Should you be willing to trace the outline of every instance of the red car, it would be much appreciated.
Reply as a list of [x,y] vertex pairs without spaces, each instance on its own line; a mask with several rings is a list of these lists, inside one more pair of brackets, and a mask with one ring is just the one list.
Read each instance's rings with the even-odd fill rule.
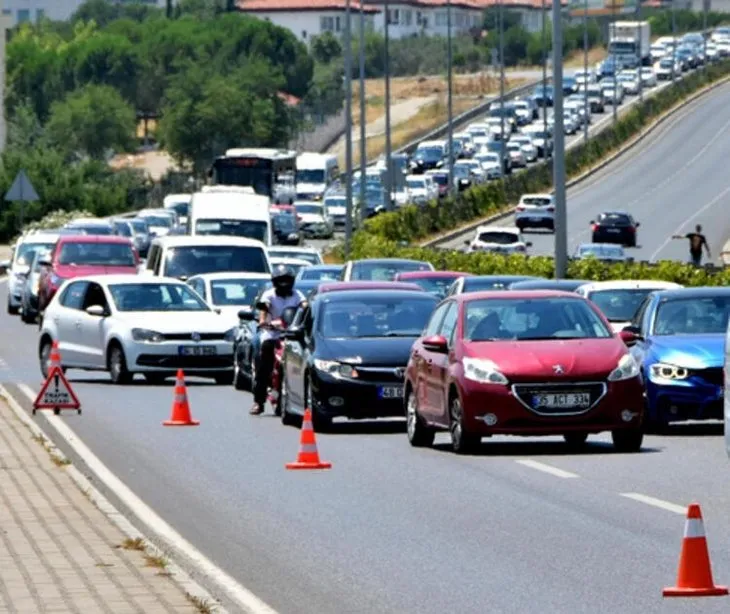
[[414,446],[431,446],[436,430],[449,430],[453,451],[466,454],[478,447],[481,438],[497,434],[528,436],[562,435],[570,447],[580,448],[590,434],[611,431],[615,449],[622,451],[639,451],[642,445],[644,405],[639,366],[629,353],[627,344],[633,340],[629,332],[613,333],[608,322],[593,304],[576,294],[557,291],[495,291],[464,294],[450,297],[438,306],[424,332],[414,345],[407,369],[404,396],[409,441]]
[[94,235],[70,235],[59,238],[48,260],[44,265],[39,280],[39,309],[41,313],[49,303],[57,290],[65,280],[81,276],[111,274],[138,274],[139,256],[131,241],[127,237]]
[[424,290],[435,295],[440,298],[445,297],[447,292],[455,279],[471,276],[473,274],[453,271],[413,271],[398,273],[395,277],[395,281],[411,282],[417,284]]

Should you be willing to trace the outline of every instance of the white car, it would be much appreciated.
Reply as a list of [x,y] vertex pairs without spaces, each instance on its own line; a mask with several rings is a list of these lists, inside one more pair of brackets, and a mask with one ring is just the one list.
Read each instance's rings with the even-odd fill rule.
[[526,125],[532,122],[534,118],[534,114],[533,109],[529,102],[525,100],[515,100],[512,106],[515,110],[515,114],[519,125]]
[[641,77],[643,84],[645,88],[651,88],[657,86],[657,77],[653,68],[649,66],[641,67]]
[[416,204],[425,204],[434,199],[434,197],[429,187],[429,185],[424,175],[408,175],[406,178],[406,187],[408,191],[410,201]]
[[486,175],[487,180],[498,180],[502,178],[502,166],[499,154],[483,151],[476,154],[474,157],[481,165]]
[[527,162],[536,162],[538,155],[537,149],[532,141],[531,137],[527,134],[517,134],[510,137],[510,142],[518,143],[519,144]]
[[485,182],[487,178],[486,173],[482,167],[480,161],[473,159],[464,159],[456,162],[454,166],[465,167],[469,169],[471,173],[474,178],[475,183],[481,183]]
[[622,330],[631,323],[643,299],[653,291],[676,289],[683,287],[676,283],[651,280],[619,280],[588,283],[577,287],[574,291],[592,301],[599,308],[609,321],[613,329],[617,332]]
[[270,274],[225,272],[199,275],[189,278],[186,283],[194,290],[210,305],[229,320],[231,327],[239,323],[239,311],[246,308],[254,308],[256,300],[260,293],[271,286],[271,278]]
[[236,331],[229,319],[217,313],[186,284],[176,279],[125,275],[99,275],[73,278],[63,284],[46,309],[40,333],[39,346],[40,365],[44,378],[48,375],[51,348],[54,341],[58,342],[65,368],[109,372],[114,384],[129,384],[135,373],[142,373],[150,383],[159,383],[182,367],[186,374],[214,378],[218,384],[231,384],[233,369],[233,341]]
[[592,84],[597,81],[595,72],[589,69],[588,71],[580,70],[576,71],[573,75],[577,86],[584,86],[587,84]]
[[270,256],[270,261],[272,268],[281,265],[288,267],[294,272],[295,276],[302,269],[313,265],[306,260],[293,258]]
[[10,260],[1,264],[7,269],[8,282],[7,303],[7,314],[12,315],[17,315],[21,307],[23,293],[30,270],[30,265],[36,252],[52,250],[60,235],[59,233],[50,232],[33,232],[25,235],[19,239],[15,246]]
[[576,133],[579,129],[581,125],[577,115],[568,110],[566,110],[563,115],[564,131],[566,135],[572,135]]
[[311,247],[290,247],[292,246],[280,247],[269,247],[267,251],[271,258],[293,258],[307,261],[313,265],[319,265],[324,264],[321,252],[315,248]]
[[295,201],[294,205],[296,213],[299,218],[302,233],[310,237],[315,238],[327,239],[332,237],[334,233],[334,223],[323,204],[319,202],[309,201]]
[[170,213],[177,215],[173,209],[146,209],[138,212],[137,217],[142,218],[146,222],[151,236],[154,237],[162,237],[168,235],[175,226],[175,221]]
[[513,168],[523,168],[527,166],[527,161],[521,146],[519,143],[513,141],[509,141],[506,146],[507,146],[507,151],[510,156]]
[[635,71],[625,71],[627,72],[622,72],[617,75],[617,80],[622,86],[626,94],[631,95],[638,95],[640,84]]
[[527,249],[532,243],[526,242],[522,239],[521,231],[515,227],[500,227],[480,226],[476,231],[474,239],[466,242],[469,252],[476,252],[483,251],[508,255],[515,254],[526,254]]
[[515,215],[515,225],[521,232],[526,228],[546,228],[553,232],[555,228],[555,216],[554,197],[550,194],[525,194],[521,196],[520,201],[516,208]]
[[595,259],[608,262],[626,262],[628,258],[623,246],[609,243],[583,243],[578,246],[575,251],[573,257],[577,259],[595,258]]

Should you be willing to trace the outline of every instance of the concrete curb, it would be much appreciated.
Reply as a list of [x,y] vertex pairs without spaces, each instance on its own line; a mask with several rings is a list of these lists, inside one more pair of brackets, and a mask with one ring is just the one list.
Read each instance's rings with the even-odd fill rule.
[[88,477],[84,475],[72,464],[70,459],[52,443],[52,439],[44,431],[28,414],[3,385],[0,384],[0,396],[9,406],[17,418],[29,429],[33,435],[42,441],[45,448],[51,456],[65,465],[65,470],[77,486],[104,515],[127,537],[132,540],[139,539],[143,541],[147,553],[153,556],[165,558],[168,562],[167,569],[170,573],[170,579],[177,584],[185,594],[202,602],[207,603],[215,614],[228,614],[219,601],[193,579],[171,559],[170,555],[157,547],[120,512],[94,487]]
[[[609,165],[632,149],[678,112],[702,96],[716,88],[730,81],[730,74],[696,92],[665,112],[614,152],[610,154],[588,170],[582,173],[577,177],[566,182],[566,188],[574,187],[592,176]],[[438,247],[439,244],[452,240],[465,233],[476,229],[480,226],[496,222],[515,213],[516,206],[511,206],[476,222],[472,222],[446,234],[419,244],[419,247]],[[550,190],[551,195],[555,190]]]

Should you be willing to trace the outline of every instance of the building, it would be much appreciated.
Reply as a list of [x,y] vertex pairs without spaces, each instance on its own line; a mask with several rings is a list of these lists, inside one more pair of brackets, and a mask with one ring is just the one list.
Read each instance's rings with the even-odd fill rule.
[[[10,20],[10,27],[27,22],[34,22],[46,18],[56,21],[64,21],[69,19],[79,7],[83,4],[84,0],[3,0],[3,15]],[[167,0],[138,0],[141,2],[153,6],[164,8]],[[107,0],[111,2],[121,3],[126,0]]]

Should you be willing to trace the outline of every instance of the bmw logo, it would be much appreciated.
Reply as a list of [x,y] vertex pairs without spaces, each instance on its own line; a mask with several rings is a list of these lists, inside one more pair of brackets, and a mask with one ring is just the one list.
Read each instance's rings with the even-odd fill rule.
[[192,341],[198,342],[201,340],[201,336],[200,334],[196,332],[197,333],[192,333],[191,336]]

